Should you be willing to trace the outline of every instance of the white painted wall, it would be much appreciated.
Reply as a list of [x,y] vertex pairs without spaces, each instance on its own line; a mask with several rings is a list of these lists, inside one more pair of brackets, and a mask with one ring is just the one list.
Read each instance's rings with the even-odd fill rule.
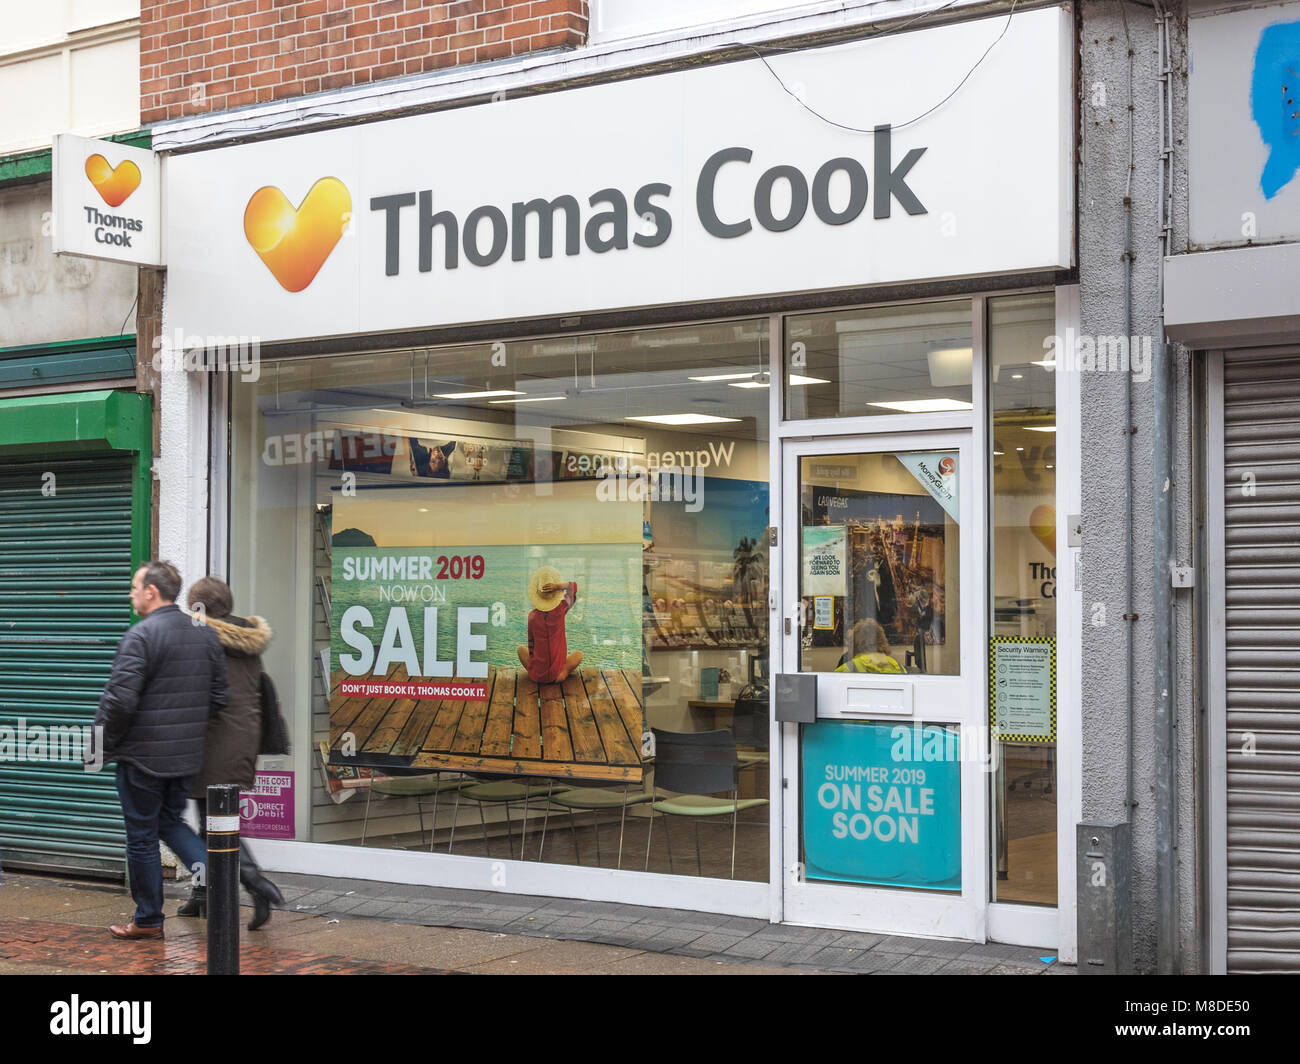
[[0,154],[50,146],[54,133],[68,132],[95,137],[139,128],[139,0],[0,0],[0,99],[22,103],[0,109]]
[[48,182],[0,189],[0,348],[135,332],[134,317],[130,314],[136,293],[137,270],[132,266],[80,257],[54,255],[50,237],[51,190]]
[[[161,370],[158,403],[159,431],[158,455],[154,460],[154,475],[159,485],[158,518],[158,556],[174,564],[181,574],[185,589],[207,573],[209,432],[207,375],[165,368]],[[172,328],[164,302],[163,335]]]
[[771,15],[824,6],[816,3],[783,3],[778,0],[590,0],[590,38],[592,43],[601,43],[630,37],[726,22],[733,19],[765,14]]

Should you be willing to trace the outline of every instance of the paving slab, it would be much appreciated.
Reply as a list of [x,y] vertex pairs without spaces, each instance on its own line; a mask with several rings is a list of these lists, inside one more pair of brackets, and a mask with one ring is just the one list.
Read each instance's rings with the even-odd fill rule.
[[799,972],[787,968],[737,963],[734,959],[721,957],[699,958],[670,954],[641,953],[613,966],[621,971],[625,969],[630,973],[645,975],[774,975],[815,974]]
[[796,964],[802,964],[820,951],[824,947],[801,942],[787,943],[778,946],[766,955],[764,959],[767,963]]
[[860,974],[870,974],[885,973],[900,961],[913,955],[892,953],[874,950],[868,950],[855,954],[848,963],[848,969],[852,972]]
[[850,948],[861,951],[876,948],[884,942],[885,936],[877,934],[850,932],[839,932],[837,936],[829,945]]
[[589,925],[590,929],[597,932],[625,932],[634,926],[634,921],[627,919],[620,919],[613,917],[606,917],[592,920]]
[[937,973],[946,963],[945,958],[924,955],[914,953],[900,958],[898,962],[882,970],[886,974],[893,976],[898,975],[928,975]]
[[516,974],[537,975],[541,974],[574,975],[592,974],[601,975],[627,974],[627,968],[619,965],[630,958],[646,955],[641,951],[605,945],[566,941],[538,941],[534,947],[511,956],[482,962],[462,969],[470,973],[493,974]]
[[[971,943],[963,941],[941,940],[914,940],[913,954],[953,959],[964,955],[979,953],[978,949],[972,950]],[[995,963],[995,959],[990,957],[990,963]]]
[[839,971],[853,971],[853,962],[865,951],[858,951],[848,947],[828,946],[823,946],[803,963],[810,967]]
[[714,932],[702,935],[693,940],[689,945],[692,952],[701,951],[709,951],[705,955],[726,953],[738,943],[744,940],[744,936],[718,933]]
[[753,960],[761,960],[767,957],[784,943],[775,940],[762,938],[758,936],[753,936],[749,938],[740,940],[730,947],[722,951],[726,955]]
[[935,974],[944,975],[986,975],[993,966],[991,962],[983,962],[962,957],[947,961]]
[[669,952],[692,945],[697,940],[705,936],[703,932],[686,928],[668,928],[644,940],[644,948],[651,951],[662,952]]

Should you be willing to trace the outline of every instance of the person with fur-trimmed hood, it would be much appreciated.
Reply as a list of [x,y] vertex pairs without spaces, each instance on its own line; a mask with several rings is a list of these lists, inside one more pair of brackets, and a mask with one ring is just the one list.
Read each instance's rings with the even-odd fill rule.
[[[209,723],[202,765],[190,796],[198,803],[201,833],[206,825],[206,789],[211,784],[235,784],[245,791],[254,789],[256,762],[261,740],[261,656],[273,634],[265,619],[253,616],[246,619],[232,615],[233,597],[230,587],[218,577],[207,575],[189,589],[188,602],[192,618],[214,630],[225,653],[230,689],[228,705]],[[283,905],[283,898],[276,886],[262,874],[245,841],[240,839],[240,880],[254,900],[254,915],[248,929],[257,930],[268,921],[272,904]],[[194,887],[189,900],[177,911],[180,916],[206,916],[206,893],[203,887]]]

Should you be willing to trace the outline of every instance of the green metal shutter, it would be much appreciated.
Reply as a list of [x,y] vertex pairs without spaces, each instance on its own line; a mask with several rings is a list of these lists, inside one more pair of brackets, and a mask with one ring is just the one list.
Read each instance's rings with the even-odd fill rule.
[[[134,456],[99,452],[74,461],[22,463],[0,460],[0,858],[5,865],[123,875],[125,838],[112,765],[97,773],[82,770],[80,744],[92,722],[120,637],[132,621],[128,596],[132,573],[132,483]],[[49,739],[42,761],[29,756],[42,728]]]

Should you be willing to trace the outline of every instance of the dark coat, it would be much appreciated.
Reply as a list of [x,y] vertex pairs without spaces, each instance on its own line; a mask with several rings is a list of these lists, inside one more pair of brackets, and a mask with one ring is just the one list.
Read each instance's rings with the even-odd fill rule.
[[103,760],[129,763],[146,774],[161,778],[193,777],[200,767],[209,720],[225,709],[229,693],[225,659],[215,633],[195,623],[175,605],[160,606],[126,632],[121,641],[93,723],[102,730]]
[[261,617],[242,618],[229,616],[224,618],[200,617],[210,630],[215,633],[225,654],[230,686],[230,696],[227,706],[210,724],[201,770],[196,778],[191,796],[197,799],[206,798],[206,787],[213,784],[236,784],[246,790],[254,787],[256,763],[261,737],[260,679],[262,672],[261,654],[269,644],[273,632]]

